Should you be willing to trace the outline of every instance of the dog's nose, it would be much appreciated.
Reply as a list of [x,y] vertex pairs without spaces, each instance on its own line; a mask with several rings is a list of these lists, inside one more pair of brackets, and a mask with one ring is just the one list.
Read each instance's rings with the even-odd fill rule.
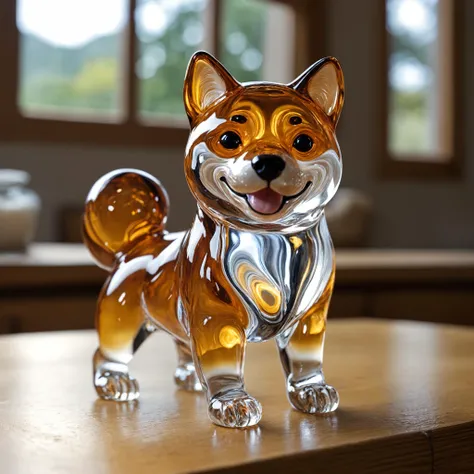
[[279,177],[283,171],[285,167],[285,162],[280,156],[271,154],[263,154],[257,156],[253,158],[251,163],[253,168],[259,177],[267,181],[271,181]]

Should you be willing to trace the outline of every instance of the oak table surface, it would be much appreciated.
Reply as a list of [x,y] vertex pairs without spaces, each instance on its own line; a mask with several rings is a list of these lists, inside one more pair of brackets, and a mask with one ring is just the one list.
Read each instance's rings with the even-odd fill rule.
[[263,420],[257,428],[239,431],[215,427],[207,419],[205,399],[202,395],[177,391],[172,380],[176,357],[171,339],[165,333],[155,333],[144,345],[132,363],[132,371],[141,383],[141,398],[138,403],[124,404],[97,400],[91,384],[91,356],[96,346],[96,335],[91,331],[13,335],[0,337],[0,473],[133,473],[244,472],[415,473],[474,472],[474,397],[472,393],[474,377],[474,330],[409,322],[387,322],[360,319],[329,322],[325,365],[327,380],[339,389],[342,404],[335,414],[324,416],[303,415],[291,409],[285,397],[283,377],[274,343],[250,344],[246,364],[246,380],[249,391],[263,403]]

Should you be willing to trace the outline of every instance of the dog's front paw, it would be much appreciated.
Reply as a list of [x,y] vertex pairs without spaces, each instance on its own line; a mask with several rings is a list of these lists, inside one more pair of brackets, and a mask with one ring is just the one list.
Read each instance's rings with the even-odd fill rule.
[[110,371],[103,371],[105,372],[96,374],[94,381],[95,388],[98,395],[103,399],[123,402],[136,400],[139,396],[139,386],[137,381],[126,373]]
[[209,416],[212,422],[223,427],[234,428],[244,428],[256,425],[260,420],[262,416],[262,408],[260,403],[254,398],[249,395],[245,392],[240,390],[231,390],[223,394],[219,395],[212,398],[209,404],[208,411]]
[[318,414],[330,413],[336,410],[339,404],[339,395],[335,388],[324,383],[318,384],[313,383],[303,384],[293,384],[289,381],[288,386],[288,397],[292,406],[296,409],[305,413]]

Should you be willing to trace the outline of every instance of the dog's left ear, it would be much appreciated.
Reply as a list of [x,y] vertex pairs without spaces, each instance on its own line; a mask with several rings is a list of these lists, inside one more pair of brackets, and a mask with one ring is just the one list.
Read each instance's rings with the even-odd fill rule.
[[206,110],[210,106],[214,104],[228,92],[240,87],[240,85],[224,67],[220,62],[207,52],[202,51],[198,51],[192,57],[187,69],[184,85],[184,104],[191,126],[195,122],[196,118]]
[[308,97],[320,107],[336,127],[343,106],[344,98],[344,81],[342,69],[337,59],[329,56],[318,61],[310,67],[293,82],[289,86]]

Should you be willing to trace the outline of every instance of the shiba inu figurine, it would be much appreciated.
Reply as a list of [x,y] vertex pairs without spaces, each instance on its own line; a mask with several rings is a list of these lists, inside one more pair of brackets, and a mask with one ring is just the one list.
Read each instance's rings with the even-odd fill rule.
[[100,295],[97,310],[97,327],[100,343],[93,359],[94,383],[98,395],[106,400],[127,401],[137,399],[139,392],[137,381],[129,375],[128,364],[143,341],[157,328],[167,331],[175,340],[179,358],[174,380],[182,389],[206,392],[210,420],[221,426],[242,428],[257,424],[262,416],[261,404],[244,389],[243,366],[246,344],[275,338],[280,353],[289,400],[294,408],[310,414],[332,412],[339,404],[338,392],[325,382],[322,365],[326,318],[334,281],[333,246],[324,216],[324,207],[337,191],[342,172],[341,155],[335,133],[344,98],[343,74],[336,59],[329,57],[318,61],[289,85],[262,82],[240,84],[213,56],[199,51],[190,60],[184,84],[184,103],[191,127],[184,163],[186,180],[197,203],[197,214],[190,230],[179,233],[166,233],[168,197],[158,180],[143,171],[123,169],[109,173],[97,181],[88,195],[84,219],[84,239],[93,257],[110,275]]

